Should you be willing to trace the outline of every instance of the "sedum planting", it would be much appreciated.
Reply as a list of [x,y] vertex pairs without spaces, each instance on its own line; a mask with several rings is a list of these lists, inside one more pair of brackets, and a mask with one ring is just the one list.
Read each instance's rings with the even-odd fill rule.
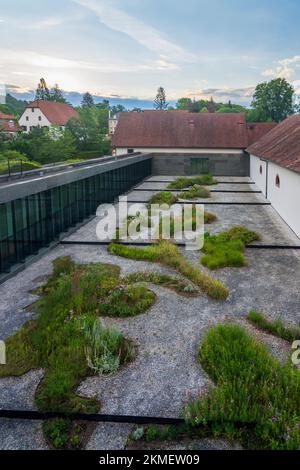
[[158,262],[174,269],[197,286],[210,297],[217,300],[223,300],[227,298],[229,294],[229,291],[221,281],[214,279],[205,273],[202,272],[197,268],[191,265],[174,244],[168,241],[162,241],[154,245],[145,248],[131,247],[115,243],[111,244],[108,249],[111,254],[140,261]]
[[[200,348],[199,355],[199,360],[202,366],[216,385],[209,393],[192,402],[187,406],[186,413],[187,423],[195,427],[208,422],[217,424],[226,433],[226,426],[232,436],[239,436],[247,447],[267,449],[299,449],[300,441],[300,373],[290,362],[283,367],[266,349],[241,327],[233,324],[223,324],[209,330]],[[242,432],[240,428],[241,423],[248,425]]]

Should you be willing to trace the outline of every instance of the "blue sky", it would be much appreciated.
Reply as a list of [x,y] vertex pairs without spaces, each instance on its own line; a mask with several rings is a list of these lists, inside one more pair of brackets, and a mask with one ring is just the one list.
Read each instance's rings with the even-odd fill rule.
[[82,92],[87,90],[100,96],[133,97],[144,99],[152,99],[158,86],[164,86],[170,100],[183,96],[207,97],[212,96],[219,101],[231,99],[235,102],[249,103],[254,86],[259,82],[279,76],[289,79],[300,93],[300,0],[190,0],[186,2],[179,0],[42,0],[0,0],[0,82],[19,87],[21,91],[34,88],[39,78],[43,76],[51,86],[56,82],[65,90]]

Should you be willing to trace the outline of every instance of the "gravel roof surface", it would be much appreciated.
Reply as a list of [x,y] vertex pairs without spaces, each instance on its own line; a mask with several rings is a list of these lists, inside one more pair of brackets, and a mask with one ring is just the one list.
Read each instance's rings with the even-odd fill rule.
[[[105,319],[106,323],[119,325],[117,326],[138,344],[138,354],[136,359],[113,376],[105,377],[94,376],[85,380],[77,390],[84,396],[96,396],[101,400],[103,413],[132,415],[178,417],[187,401],[205,391],[211,382],[197,362],[198,347],[207,329],[219,322],[230,321],[240,322],[256,335],[282,362],[288,357],[289,347],[285,342],[257,331],[247,323],[246,317],[250,309],[255,308],[274,319],[279,317],[290,324],[300,324],[300,292],[299,287],[300,251],[275,250],[256,250],[246,249],[246,255],[250,265],[244,268],[224,269],[210,274],[225,281],[230,290],[230,297],[223,303],[216,302],[203,295],[189,298],[180,296],[162,287],[150,286],[158,297],[155,305],[146,313],[137,317],[125,319]],[[110,255],[105,246],[60,245],[0,286],[0,338],[4,340],[35,315],[25,309],[38,298],[29,291],[45,282],[45,277],[51,273],[51,261],[60,256],[70,254],[75,261],[84,263],[99,262],[118,264],[121,268],[122,274],[140,271],[156,271],[175,274],[172,270],[153,263],[137,262]],[[236,224],[241,224],[260,233],[263,243],[299,244],[299,240],[271,207],[208,206],[208,210],[218,215],[218,220],[208,228],[211,232],[218,232]],[[0,379],[0,408],[34,408],[34,393],[44,371],[32,371],[22,377]],[[0,420],[0,449],[46,448],[41,428],[42,423],[12,420]],[[87,445],[87,449],[123,449],[132,430],[133,425],[104,423],[97,426]],[[94,219],[76,232],[67,240],[96,241],[95,229],[98,220]],[[214,440],[203,440],[195,443],[197,449],[206,448],[230,448],[229,444]],[[204,270],[199,261],[200,253],[182,250],[185,256],[196,266]],[[184,444],[174,443],[173,449],[181,449]],[[261,199],[261,195],[252,194],[250,198]]]

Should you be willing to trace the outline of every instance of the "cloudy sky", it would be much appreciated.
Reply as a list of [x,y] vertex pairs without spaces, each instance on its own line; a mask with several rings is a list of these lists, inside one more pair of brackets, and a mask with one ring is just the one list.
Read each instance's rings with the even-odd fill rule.
[[50,85],[56,82],[65,90],[82,92],[87,90],[101,96],[137,97],[143,99],[152,99],[158,86],[164,86],[170,100],[183,96],[213,96],[220,101],[249,102],[253,88],[259,82],[279,76],[288,78],[300,92],[300,0],[191,0],[187,2],[180,0],[19,0],[0,0],[0,83],[16,86],[21,90],[34,88],[39,78],[44,76]]

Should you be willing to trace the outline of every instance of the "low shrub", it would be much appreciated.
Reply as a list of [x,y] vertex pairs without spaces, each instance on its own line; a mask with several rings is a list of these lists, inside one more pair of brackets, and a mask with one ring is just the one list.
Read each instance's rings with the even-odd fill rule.
[[132,360],[134,356],[134,347],[132,343],[126,339],[122,333],[117,329],[113,327],[103,327],[102,323],[97,319],[92,322],[92,323],[85,321],[83,327],[85,337],[87,341],[85,352],[89,368],[96,373],[105,374],[112,374],[117,372],[121,364],[124,364]]
[[266,332],[283,339],[291,343],[297,340],[300,340],[300,327],[288,327],[279,319],[272,321],[266,318],[263,314],[253,310],[248,313],[248,320],[254,325],[260,329]]
[[300,442],[300,373],[290,363],[283,367],[270,354],[263,345],[259,343],[240,326],[232,324],[221,324],[209,330],[200,348],[199,355],[199,360],[202,366],[216,385],[208,394],[190,403],[186,409],[186,420],[188,424],[195,426],[209,422],[224,423],[232,423],[233,430],[238,427],[237,423],[247,423],[252,424],[253,428],[249,428],[243,445],[256,448],[271,449],[298,449]]
[[181,189],[185,189],[195,185],[205,186],[214,185],[218,184],[217,180],[214,179],[212,175],[208,174],[209,175],[204,175],[192,177],[186,178],[188,177],[180,177],[175,180],[168,185],[168,189],[176,189],[180,190]]
[[[23,171],[33,170],[36,169],[41,168],[40,164],[33,161],[23,161],[21,165],[20,160],[10,160],[9,164],[11,173],[16,173]],[[0,160],[0,173],[1,175],[8,174],[9,172],[8,165],[7,161],[3,160]]]
[[155,303],[155,294],[143,286],[139,285],[130,286],[122,285],[118,285],[111,293],[108,298],[103,300],[99,307],[100,312],[104,315],[111,316],[124,317],[135,316],[144,312],[150,308]]
[[229,294],[228,290],[221,281],[216,280],[191,265],[180,253],[179,249],[173,244],[167,241],[161,241],[160,243],[144,248],[126,246],[118,244],[111,244],[108,249],[110,253],[119,256],[132,259],[154,262],[159,262],[176,270],[191,281],[210,297],[217,300],[225,300]]
[[163,191],[165,192],[161,192],[154,195],[149,202],[149,206],[153,204],[160,204],[158,205],[166,204],[170,206],[171,205],[177,202],[177,197],[173,194],[171,192]]
[[201,257],[201,263],[205,266],[212,270],[227,267],[240,267],[245,266],[248,264],[244,254],[245,244],[261,239],[258,234],[243,227],[237,226],[225,232],[223,232],[218,235],[212,236],[206,233],[204,244],[202,251],[205,255]]

